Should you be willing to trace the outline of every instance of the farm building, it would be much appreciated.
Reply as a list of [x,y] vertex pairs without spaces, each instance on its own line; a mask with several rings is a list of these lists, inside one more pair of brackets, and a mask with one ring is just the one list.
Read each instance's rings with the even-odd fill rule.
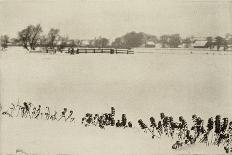
[[193,47],[196,48],[207,48],[207,41],[205,40],[197,40],[193,43]]
[[158,48],[162,48],[162,44],[160,43],[156,43],[155,47]]
[[148,41],[145,43],[145,47],[150,48],[152,48],[156,46],[154,42],[152,41]]
[[79,46],[80,45],[82,47],[94,46],[95,40],[80,40]]

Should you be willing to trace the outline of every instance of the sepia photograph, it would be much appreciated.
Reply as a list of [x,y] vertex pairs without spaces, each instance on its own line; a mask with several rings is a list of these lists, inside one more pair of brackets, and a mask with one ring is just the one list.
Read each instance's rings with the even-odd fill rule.
[[0,155],[232,155],[232,0],[0,0]]

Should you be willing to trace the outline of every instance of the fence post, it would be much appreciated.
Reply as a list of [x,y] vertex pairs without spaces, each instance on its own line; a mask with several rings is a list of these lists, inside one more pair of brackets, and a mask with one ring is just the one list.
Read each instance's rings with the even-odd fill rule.
[[110,54],[114,54],[114,50],[112,49],[110,49]]

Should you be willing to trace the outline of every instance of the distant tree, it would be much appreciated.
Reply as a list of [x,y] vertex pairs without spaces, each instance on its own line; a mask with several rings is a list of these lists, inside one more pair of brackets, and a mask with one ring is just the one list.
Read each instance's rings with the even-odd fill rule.
[[16,38],[11,38],[10,41],[12,44],[16,46],[17,44],[18,46],[19,40]]
[[155,43],[159,42],[158,41],[158,38],[154,35],[147,34],[142,32],[137,33],[133,31],[133,32],[128,33],[122,36],[123,37],[118,37],[112,42],[112,46],[116,48],[134,48],[139,47],[146,43],[147,41],[151,41]]
[[106,38],[102,38],[100,37],[94,41],[94,45],[95,47],[99,47],[103,48],[108,46],[109,42],[110,41]]
[[189,48],[190,47],[192,42],[190,37],[188,37],[184,39],[183,38],[182,43],[186,44],[185,45],[185,48]]
[[125,45],[122,38],[119,37],[115,39],[112,43],[112,47],[117,48],[124,48],[125,46]]
[[100,41],[101,43],[100,39],[102,38],[97,38],[99,39],[95,39],[93,45],[94,43],[94,47],[99,47],[100,49],[101,45]]
[[158,41],[158,40],[157,36],[153,35],[146,35],[145,33],[146,41],[151,41],[155,43],[159,42]]
[[217,47],[218,52],[220,48],[220,47],[224,46],[224,50],[226,50],[227,44],[225,39],[220,36],[218,36],[214,39],[216,40],[215,43]]
[[225,52],[228,48],[228,41],[227,40],[223,38],[223,49]]
[[37,25],[33,27],[32,25],[31,38],[29,44],[31,49],[34,50],[35,50],[35,49],[38,44],[39,38],[40,40],[40,35],[42,32],[42,28],[40,24]]
[[207,47],[211,49],[212,49],[214,45],[213,40],[213,38],[212,37],[208,37],[206,38],[207,42]]
[[123,38],[125,45],[126,48],[131,48],[140,47],[143,43],[144,45],[144,37],[143,33],[129,32],[131,33],[127,33],[124,37],[123,35]]
[[59,34],[59,29],[57,29],[51,28],[48,34],[48,45],[50,48],[54,48],[55,44],[55,40],[58,38]]
[[102,47],[107,47],[109,44],[109,40],[106,38],[102,38],[101,41]]
[[25,49],[29,50],[28,45],[30,40],[31,34],[31,29],[30,31],[31,27],[28,26],[26,29],[24,29],[18,33],[18,38],[19,40],[22,44]]
[[8,35],[2,35],[0,38],[0,42],[2,49],[4,49],[8,47],[9,37]]
[[169,36],[169,46],[172,48],[178,48],[178,46],[179,46],[181,42],[181,38],[179,34],[173,34]]
[[160,37],[159,43],[160,42],[162,46],[162,48],[165,48],[166,44],[167,46],[169,41],[169,36],[167,35],[163,35],[161,36]]
[[33,49],[34,51],[37,46],[39,42],[40,36],[40,35],[42,32],[42,28],[40,24],[39,24],[35,26],[33,25],[26,26],[28,27],[24,29],[18,33],[18,38],[21,43],[22,43],[24,48],[28,50],[29,50],[29,47],[32,51]]
[[40,38],[40,46],[44,47],[48,47],[48,37],[45,35],[41,35]]

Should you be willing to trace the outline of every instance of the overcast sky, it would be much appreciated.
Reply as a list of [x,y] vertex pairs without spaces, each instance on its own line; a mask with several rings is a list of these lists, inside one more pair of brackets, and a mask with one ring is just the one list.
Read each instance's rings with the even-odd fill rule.
[[131,31],[150,33],[159,36],[162,34],[179,33],[183,36],[194,35],[202,36],[213,35],[223,35],[228,32],[232,33],[232,0],[166,0],[0,0],[0,34],[8,34],[12,37],[16,36],[17,32],[25,27],[29,24],[41,24],[45,33],[52,27],[60,29],[62,34],[78,39],[87,39],[99,36],[110,38],[114,38]]

